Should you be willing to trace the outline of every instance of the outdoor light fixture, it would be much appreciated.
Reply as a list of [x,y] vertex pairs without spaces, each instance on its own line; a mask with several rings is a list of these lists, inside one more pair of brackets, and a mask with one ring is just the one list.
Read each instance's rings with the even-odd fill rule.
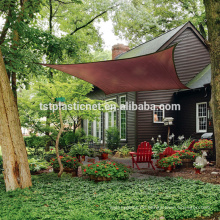
[[172,125],[173,125],[173,122],[174,118],[170,117],[166,117],[163,119],[164,123],[165,126]]
[[162,120],[164,121],[164,125],[167,126],[168,126],[168,130],[167,141],[168,146],[169,144],[169,139],[170,129],[170,125],[173,125],[173,122],[174,118],[170,117],[166,117]]

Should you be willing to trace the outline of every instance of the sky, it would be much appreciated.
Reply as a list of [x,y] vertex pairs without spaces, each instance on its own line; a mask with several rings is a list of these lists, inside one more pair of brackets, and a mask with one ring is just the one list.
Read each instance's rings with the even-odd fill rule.
[[[95,23],[95,26],[98,26],[100,28],[100,32],[105,43],[104,48],[106,50],[111,50],[112,46],[119,43],[122,44],[128,45],[128,42],[124,39],[120,39],[119,37],[115,36],[113,32],[113,28],[112,21],[110,20],[105,22],[104,21],[98,22],[100,23]],[[4,20],[0,17],[0,30],[1,30],[4,24]]]
[[106,22],[102,21],[100,23],[96,23],[96,26],[100,27],[100,32],[102,35],[102,37],[105,43],[104,49],[109,50],[111,50],[112,46],[119,43],[127,45],[129,43],[126,40],[118,38],[118,37],[114,35],[113,30],[113,26],[111,20],[110,20]]

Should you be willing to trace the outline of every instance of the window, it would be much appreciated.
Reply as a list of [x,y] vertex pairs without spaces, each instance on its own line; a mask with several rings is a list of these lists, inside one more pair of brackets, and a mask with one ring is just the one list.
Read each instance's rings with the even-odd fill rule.
[[153,122],[156,123],[163,123],[163,119],[165,116],[164,111],[164,107],[162,107],[159,105],[155,105],[155,110],[153,112]]
[[206,132],[207,130],[207,103],[205,102],[203,103],[197,103],[196,106],[196,132],[198,133],[202,132]]
[[126,140],[126,110],[122,110],[121,107],[121,106],[126,104],[126,96],[121,96],[120,99],[120,139],[122,140]]
[[92,121],[87,120],[87,135],[92,135]]
[[100,116],[99,120],[95,120],[93,123],[93,130],[94,128],[93,133],[94,135],[93,136],[97,137],[99,142],[103,143],[102,142],[103,138],[103,128],[102,130],[103,126],[103,111]]
[[[106,112],[105,115],[105,128],[108,129],[109,127],[113,127],[117,125],[117,114],[116,110],[111,110],[113,111]],[[116,98],[114,98],[112,99],[107,101],[111,101],[116,102]]]

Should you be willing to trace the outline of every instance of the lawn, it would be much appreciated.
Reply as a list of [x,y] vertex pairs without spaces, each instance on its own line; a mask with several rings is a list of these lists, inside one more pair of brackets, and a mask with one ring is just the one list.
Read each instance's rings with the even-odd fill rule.
[[180,219],[199,216],[208,216],[215,212],[220,211],[220,186],[196,181],[179,178],[158,178],[154,177],[142,180],[132,179],[125,181],[118,181],[94,183],[86,179],[72,178],[65,173],[60,180],[54,173],[49,174],[43,174],[36,176],[32,176],[34,186],[30,189],[21,190],[5,193],[4,183],[2,175],[0,177],[0,204],[1,210],[0,215],[0,219],[63,219],[88,219],[92,220],[105,219],[158,219],[162,215],[167,219]]

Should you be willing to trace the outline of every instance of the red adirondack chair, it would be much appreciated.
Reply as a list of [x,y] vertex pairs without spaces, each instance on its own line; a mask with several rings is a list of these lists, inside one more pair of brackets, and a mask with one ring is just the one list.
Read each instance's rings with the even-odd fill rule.
[[153,153],[152,154],[152,149],[151,145],[148,142],[144,141],[146,142],[142,142],[138,147],[137,152],[130,152],[130,154],[132,157],[132,164],[134,169],[134,162],[139,170],[140,170],[139,165],[138,167],[138,163],[148,163],[148,167],[150,167],[150,163],[152,167],[155,171],[155,167],[153,165],[153,161],[152,163],[151,157]]
[[159,158],[161,159],[165,157],[170,156],[176,153],[178,151],[174,151],[171,147],[168,147],[163,151],[164,152],[159,154]]

